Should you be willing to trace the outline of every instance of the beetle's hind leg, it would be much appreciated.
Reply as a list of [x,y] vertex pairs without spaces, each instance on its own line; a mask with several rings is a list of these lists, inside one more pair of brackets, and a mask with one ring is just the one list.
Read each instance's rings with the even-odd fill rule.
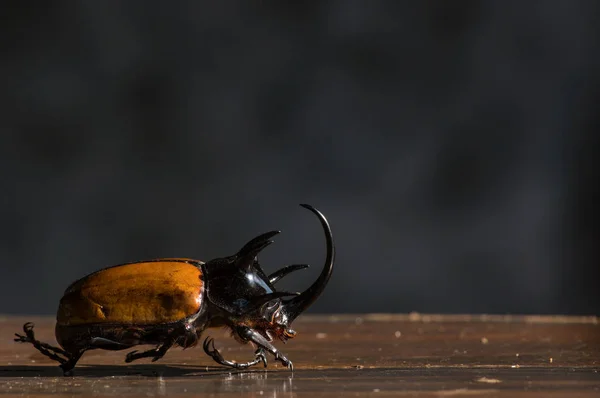
[[263,348],[258,348],[255,352],[255,359],[244,363],[235,362],[224,359],[222,355],[215,347],[213,338],[207,337],[203,344],[203,348],[206,354],[210,356],[216,362],[222,365],[232,367],[238,369],[245,369],[258,364],[262,362],[264,365],[264,367],[267,367],[267,359]]
[[72,371],[75,366],[85,351],[85,349],[82,349],[75,354],[71,354],[68,361],[65,362],[60,365],[61,369],[62,369],[65,376],[68,376],[72,374]]
[[26,335],[14,334],[18,337],[14,339],[17,342],[26,342],[30,343],[39,351],[44,355],[55,361],[59,362],[65,376],[69,375],[82,355],[85,349],[78,350],[76,353],[72,353],[46,343],[41,342],[35,338],[33,330],[34,324],[30,322],[24,323],[23,330]]
[[40,341],[36,339],[33,330],[34,325],[31,321],[24,324],[23,329],[25,335],[15,334],[17,337],[13,341],[30,343],[39,351],[44,355],[60,363],[61,367],[71,361],[71,354],[62,349]]

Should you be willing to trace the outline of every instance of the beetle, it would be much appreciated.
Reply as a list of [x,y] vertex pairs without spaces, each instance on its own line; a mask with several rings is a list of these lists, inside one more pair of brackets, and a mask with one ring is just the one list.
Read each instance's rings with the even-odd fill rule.
[[330,225],[322,213],[310,205],[300,204],[317,216],[325,232],[326,244],[326,257],[324,267],[315,282],[302,293],[279,291],[274,286],[281,278],[295,271],[307,268],[308,264],[295,264],[284,267],[267,276],[258,261],[258,254],[274,241],[270,240],[281,231],[270,231],[251,240],[233,255],[204,262],[185,258],[169,258],[127,263],[102,269],[72,283],[66,290],[60,301],[56,319],[55,335],[60,348],[35,339],[32,322],[25,323],[23,327],[24,334],[15,334],[17,342],[30,343],[44,355],[58,362],[65,375],[70,374],[85,351],[94,349],[123,350],[139,345],[150,344],[157,347],[146,351],[130,351],[124,359],[128,363],[143,358],[161,359],[172,346],[187,348],[196,345],[205,329],[215,327],[228,327],[237,341],[241,343],[253,342],[257,347],[253,359],[247,362],[236,362],[225,359],[215,347],[214,339],[207,335],[202,348],[216,363],[238,369],[244,369],[260,363],[267,367],[267,352],[293,372],[293,364],[271,343],[278,337],[283,343],[297,335],[290,327],[293,321],[315,301],[324,290],[332,274],[335,256],[335,248]]

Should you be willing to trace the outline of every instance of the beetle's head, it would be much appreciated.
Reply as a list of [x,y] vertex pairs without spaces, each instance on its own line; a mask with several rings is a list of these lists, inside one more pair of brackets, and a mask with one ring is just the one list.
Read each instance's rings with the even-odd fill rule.
[[324,267],[319,277],[308,289],[301,293],[292,293],[284,291],[277,291],[274,285],[281,278],[291,272],[308,267],[307,265],[293,265],[280,269],[267,277],[257,259],[258,253],[272,243],[271,238],[280,232],[278,231],[267,232],[251,240],[233,256],[209,261],[204,265],[207,272],[207,293],[211,302],[226,312],[230,321],[244,324],[263,334],[269,341],[276,337],[284,341],[295,336],[296,332],[290,328],[292,321],[308,308],[321,294],[328,282],[333,270],[335,251],[332,234],[328,221],[318,210],[309,205],[301,205],[317,215],[325,232],[327,253]]

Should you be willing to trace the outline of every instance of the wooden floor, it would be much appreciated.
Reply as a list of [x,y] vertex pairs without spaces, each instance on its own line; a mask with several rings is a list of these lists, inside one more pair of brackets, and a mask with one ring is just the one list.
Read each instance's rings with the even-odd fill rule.
[[[131,365],[123,362],[125,352],[90,351],[85,354],[72,377],[64,377],[58,366],[28,345],[12,342],[13,332],[20,332],[24,321],[35,321],[37,338],[55,344],[52,318],[0,317],[0,393],[4,396],[55,397],[141,396],[279,397],[358,396],[475,397],[600,397],[600,320],[595,317],[536,317],[405,315],[372,314],[352,316],[302,316],[294,325],[299,335],[287,344],[277,345],[294,363],[295,369],[293,373],[271,360],[267,369],[261,367],[245,372],[233,371],[216,366],[200,347],[185,350],[173,349],[158,363],[143,360]],[[207,332],[216,339],[216,345],[228,359],[247,360],[253,357],[252,347],[238,345],[224,330],[214,329]]]

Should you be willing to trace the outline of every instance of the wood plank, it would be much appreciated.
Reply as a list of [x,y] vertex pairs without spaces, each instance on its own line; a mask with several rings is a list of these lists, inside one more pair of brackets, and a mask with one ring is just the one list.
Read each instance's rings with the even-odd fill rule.
[[[35,321],[38,339],[54,344],[54,318],[0,316],[0,394],[9,395],[48,396],[101,396],[116,395],[139,396],[190,396],[194,395],[283,397],[320,396],[411,396],[427,397],[462,396],[536,397],[600,397],[600,323],[597,317],[448,315],[409,314],[405,315],[369,314],[359,315],[302,316],[294,325],[299,335],[287,344],[276,344],[294,363],[295,371],[291,373],[271,359],[267,371],[260,367],[245,372],[233,371],[215,365],[199,347],[186,350],[172,349],[160,362],[152,363],[145,359],[131,365],[123,362],[125,352],[91,351],[84,355],[73,377],[64,377],[57,365],[33,349],[32,345],[13,343],[13,332],[20,332],[24,321]],[[252,358],[253,348],[236,343],[226,330],[212,329],[205,334],[216,338],[216,345],[227,358],[243,361]]]

